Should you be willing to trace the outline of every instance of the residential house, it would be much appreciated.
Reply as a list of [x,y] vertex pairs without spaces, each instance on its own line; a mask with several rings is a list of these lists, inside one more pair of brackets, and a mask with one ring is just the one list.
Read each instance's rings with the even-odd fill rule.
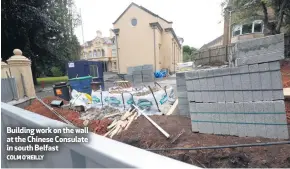
[[[263,12],[261,11],[257,11],[257,15],[247,18],[243,19],[239,19],[239,22],[236,21],[237,13],[238,10],[243,10],[241,9],[234,9],[236,10],[231,9],[231,2],[233,1],[229,1],[228,5],[225,9],[224,22],[224,31],[223,35],[222,35],[210,42],[204,45],[203,45],[201,49],[205,49],[229,44],[234,43],[241,40],[256,38],[263,37],[267,35],[268,34],[268,30],[264,28],[263,19]],[[271,22],[275,21],[275,18],[273,9],[269,8],[267,9],[268,13],[269,22]]]
[[114,35],[111,31],[110,33],[110,37],[103,37],[101,31],[97,31],[97,35],[96,36],[93,40],[85,42],[86,43],[82,45],[82,59],[93,61],[102,61],[104,66],[104,71],[117,72],[118,68],[117,67],[117,59]]
[[165,19],[145,8],[134,3],[131,3],[126,9],[116,20],[113,24],[114,29],[113,30],[116,36],[116,41],[119,73],[127,73],[127,68],[133,66],[137,66],[147,64],[151,64],[154,66],[154,70],[159,70],[163,68],[167,69],[173,73],[177,68],[176,64],[182,61],[182,44],[183,40],[182,38],[178,38],[172,26],[173,22],[171,22]]

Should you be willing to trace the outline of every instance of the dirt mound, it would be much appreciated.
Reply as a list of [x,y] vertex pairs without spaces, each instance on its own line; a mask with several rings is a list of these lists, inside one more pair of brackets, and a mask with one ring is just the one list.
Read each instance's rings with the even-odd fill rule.
[[[41,103],[37,100],[36,99],[32,102],[33,103],[25,108],[25,109],[47,117],[56,120],[64,122],[61,119],[53,113]],[[79,119],[81,115],[77,112],[72,110],[54,107],[54,110],[60,114],[73,124],[78,127],[84,127],[84,123],[83,125],[84,120]],[[108,119],[105,119],[101,120],[91,120],[88,126],[90,131],[101,135],[105,134],[107,131],[107,127],[112,121]],[[42,99],[44,103],[50,105],[51,101],[54,100],[62,100],[61,98],[55,96],[51,96],[43,99]],[[65,105],[66,104],[68,103],[67,101],[63,100]]]
[[[245,137],[225,136],[221,136],[206,134],[193,133],[191,130],[191,123],[189,118],[177,116],[150,116],[151,118],[173,137],[180,133],[183,128],[185,131],[177,140],[174,144],[169,143],[172,140],[167,140],[147,119],[141,116],[132,123],[128,130],[124,131],[112,139],[114,139],[131,145],[137,147],[146,149],[149,148],[162,148],[185,147],[183,148],[206,146],[226,145],[239,144],[245,144],[261,142],[272,142],[279,141],[276,139],[269,139],[257,137]],[[290,145],[279,145],[275,146],[254,147],[236,148],[231,148],[212,150],[203,150],[179,151],[155,152],[181,161],[203,167],[215,167],[213,168],[226,167],[228,168],[237,167],[243,168],[248,167],[290,167]]]
[[[285,61],[281,61],[281,71],[283,83],[283,87],[285,88],[290,87],[290,61],[283,60]],[[290,124],[290,100],[286,100],[285,103],[286,107],[286,111],[287,119],[288,124]]]

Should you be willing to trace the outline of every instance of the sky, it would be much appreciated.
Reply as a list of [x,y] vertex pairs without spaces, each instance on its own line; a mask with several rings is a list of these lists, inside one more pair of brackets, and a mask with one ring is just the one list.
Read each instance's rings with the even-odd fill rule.
[[[199,48],[203,45],[213,40],[223,34],[223,18],[221,14],[221,9],[220,4],[222,0],[75,0],[75,4],[78,11],[81,11],[81,14],[83,22],[83,27],[84,41],[93,40],[96,36],[96,31],[100,30],[104,36],[109,36],[109,30],[113,27],[113,23],[129,5],[133,2],[146,8],[165,19],[173,22],[173,27],[177,36],[184,38],[184,41],[183,45],[188,45],[192,47]],[[83,44],[82,28],[79,26],[74,30],[81,44]]]

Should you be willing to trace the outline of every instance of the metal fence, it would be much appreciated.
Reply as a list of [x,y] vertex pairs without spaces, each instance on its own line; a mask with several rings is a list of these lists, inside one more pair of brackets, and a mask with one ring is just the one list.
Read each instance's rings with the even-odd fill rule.
[[7,102],[18,99],[17,93],[17,89],[16,82],[15,78],[2,78],[1,81],[1,102]]

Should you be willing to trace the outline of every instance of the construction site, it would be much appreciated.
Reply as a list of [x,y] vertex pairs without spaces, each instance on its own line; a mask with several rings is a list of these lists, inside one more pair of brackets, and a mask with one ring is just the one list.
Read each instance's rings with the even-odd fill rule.
[[68,101],[56,95],[42,98],[31,98],[22,102],[13,103],[13,105],[49,118],[56,120],[81,128],[88,127],[90,132],[149,151],[187,163],[204,168],[212,167],[217,168],[275,167],[279,168],[290,167],[290,147],[289,143],[290,115],[290,61],[284,58],[284,40],[283,35],[276,35],[237,43],[234,51],[228,61],[219,65],[211,58],[202,56],[199,60],[198,65],[193,65],[185,71],[181,70],[171,77],[176,85],[166,83],[167,77],[159,81],[151,82],[149,86],[143,85],[137,85],[128,81],[115,81],[114,86],[107,91],[96,90],[92,84],[92,94],[90,95],[76,91],[70,93],[72,98]]

